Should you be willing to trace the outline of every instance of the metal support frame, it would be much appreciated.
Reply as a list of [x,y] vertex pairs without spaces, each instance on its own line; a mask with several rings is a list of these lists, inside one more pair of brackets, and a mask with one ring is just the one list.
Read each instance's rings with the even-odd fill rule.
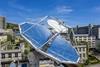
[[46,52],[49,47],[50,47],[52,42],[59,34],[60,33],[57,33],[53,34],[53,35],[49,37],[48,41],[41,47],[42,50]]

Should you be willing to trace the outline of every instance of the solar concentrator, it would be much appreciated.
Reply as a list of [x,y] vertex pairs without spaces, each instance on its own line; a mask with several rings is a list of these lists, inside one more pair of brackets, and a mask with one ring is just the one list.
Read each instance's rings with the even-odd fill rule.
[[72,47],[71,43],[67,42],[67,40],[64,40],[66,39],[62,37],[58,32],[54,33],[49,29],[45,26],[38,23],[29,23],[27,22],[19,25],[20,29],[20,32],[22,36],[23,37],[30,43],[32,47],[36,49],[36,51],[40,52],[41,53],[46,56],[47,56],[52,59],[56,61],[60,61],[58,62],[63,63],[69,64],[67,63],[76,64],[79,60],[79,56],[76,50],[74,50],[76,49]]
[[[29,24],[29,23],[25,23],[25,24],[20,25],[20,28],[21,28],[21,34],[23,34],[24,36],[27,37],[29,41],[30,40],[31,42],[34,43],[35,46],[38,47],[38,48],[41,47],[47,41],[50,35],[52,34],[49,30],[38,24]],[[25,28],[24,26],[26,26]],[[27,27],[28,27],[28,28]],[[26,28],[27,28],[27,29]]]

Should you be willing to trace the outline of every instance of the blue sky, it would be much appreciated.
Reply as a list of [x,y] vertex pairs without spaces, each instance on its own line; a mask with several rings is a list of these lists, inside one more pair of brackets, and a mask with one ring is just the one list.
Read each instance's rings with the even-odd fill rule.
[[0,0],[0,16],[5,16],[7,18],[7,22],[8,21],[16,23],[20,23],[25,21],[29,18],[36,19],[49,15],[47,16],[54,16],[61,19],[67,23],[68,25],[72,26],[79,25],[83,26],[84,25],[88,25],[89,23],[94,24],[100,24],[100,0]]

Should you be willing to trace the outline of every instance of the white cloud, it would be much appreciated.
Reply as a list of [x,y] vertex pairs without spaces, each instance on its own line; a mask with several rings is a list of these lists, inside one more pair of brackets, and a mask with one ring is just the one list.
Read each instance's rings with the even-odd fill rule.
[[[22,5],[17,3],[18,0],[9,0],[8,4],[11,9],[8,9],[10,12],[11,10],[16,12],[17,15],[13,15],[16,16],[17,16],[21,18],[25,18],[31,16],[32,11],[33,10]],[[13,12],[12,14],[14,14]],[[15,11],[15,10],[16,10],[17,11]]]
[[26,8],[26,7],[22,5],[17,3],[18,0],[9,0],[8,3],[8,4],[12,9],[16,9],[18,11],[27,12],[28,13],[32,12],[32,9]]
[[100,6],[97,6],[92,8],[89,10],[95,13],[100,13]]
[[72,10],[71,7],[67,6],[63,6],[65,5],[56,7],[56,12],[58,13],[67,14],[73,12],[73,8]]
[[95,11],[100,12],[100,5],[99,7],[95,7]]

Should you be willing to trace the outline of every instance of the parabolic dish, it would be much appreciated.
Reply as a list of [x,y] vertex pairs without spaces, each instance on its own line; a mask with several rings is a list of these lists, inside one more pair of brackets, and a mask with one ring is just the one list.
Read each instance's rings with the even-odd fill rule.
[[[36,51],[40,52],[41,53],[46,56],[47,56],[52,59],[56,61],[60,61],[58,62],[63,63],[69,64],[67,63],[76,64],[79,60],[79,56],[76,50],[75,51],[75,47],[74,49],[71,44],[66,41],[61,35],[56,33],[57,34],[53,34],[49,29],[42,25],[37,23],[29,23],[25,22],[27,23],[23,23],[19,25],[20,31],[20,33],[25,39],[26,40],[30,43],[32,47],[36,49]],[[59,24],[55,22],[54,24]],[[50,40],[51,39],[53,40]]]

